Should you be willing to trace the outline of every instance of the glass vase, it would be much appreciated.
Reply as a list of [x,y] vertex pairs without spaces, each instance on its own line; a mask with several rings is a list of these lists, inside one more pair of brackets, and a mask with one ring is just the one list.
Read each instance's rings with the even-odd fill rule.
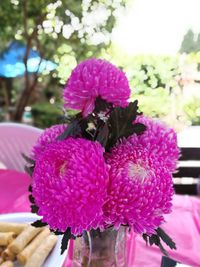
[[120,229],[116,230],[113,228],[109,228],[102,232],[98,230],[92,230],[88,232],[84,232],[83,236],[81,238],[77,238],[74,243],[73,260],[73,267],[126,267],[126,227],[120,227]]

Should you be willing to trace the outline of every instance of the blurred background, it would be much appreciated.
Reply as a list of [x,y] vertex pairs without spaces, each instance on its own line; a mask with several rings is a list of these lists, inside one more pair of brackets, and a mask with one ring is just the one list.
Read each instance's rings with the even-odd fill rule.
[[62,90],[72,70],[78,62],[87,58],[94,57],[107,59],[118,66],[126,72],[132,88],[132,98],[139,100],[140,108],[145,114],[162,119],[179,131],[190,125],[200,125],[200,18],[199,14],[200,6],[200,0],[74,0],[5,0],[0,2],[0,121],[13,121],[22,122],[44,128],[59,122],[63,115]]

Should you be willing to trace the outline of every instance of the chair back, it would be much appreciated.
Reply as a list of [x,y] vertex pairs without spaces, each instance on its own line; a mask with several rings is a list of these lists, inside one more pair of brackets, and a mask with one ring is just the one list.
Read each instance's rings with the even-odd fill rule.
[[23,153],[26,155],[30,155],[32,146],[33,146],[36,141],[43,130],[30,126],[22,124],[16,123],[0,123],[0,162],[1,162],[9,169],[24,172],[24,167],[25,163],[21,153]]
[[175,189],[176,193],[181,194],[197,195],[197,185],[200,180],[199,181],[200,173],[200,127],[196,126],[192,126],[187,129],[178,135],[178,139],[179,145],[181,148],[181,158],[180,158],[178,171],[174,174],[174,179]]

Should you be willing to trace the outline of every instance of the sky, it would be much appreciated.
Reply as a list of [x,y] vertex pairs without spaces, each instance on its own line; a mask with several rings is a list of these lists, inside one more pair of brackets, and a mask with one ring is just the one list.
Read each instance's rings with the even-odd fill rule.
[[147,54],[175,54],[179,49],[185,33],[191,28],[196,33],[200,32],[200,0],[129,0],[130,2],[126,12],[120,16],[117,26],[113,33],[112,39],[117,45],[130,54],[146,53]]

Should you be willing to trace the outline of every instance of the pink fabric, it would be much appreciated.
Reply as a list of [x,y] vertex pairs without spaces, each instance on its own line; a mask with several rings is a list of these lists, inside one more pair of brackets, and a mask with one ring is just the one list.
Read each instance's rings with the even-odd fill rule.
[[[199,250],[200,246],[200,199],[195,197],[183,196],[174,196],[174,208],[172,214],[166,216],[167,223],[163,227],[173,238],[177,245],[177,251],[168,251],[171,257],[183,263],[196,267],[200,267],[200,254]],[[28,175],[14,171],[6,170],[0,170],[0,213],[19,212],[23,212],[30,211],[28,199],[28,193],[27,189],[30,182]],[[127,267],[161,267],[161,259],[162,255],[158,249],[154,247],[147,247],[141,237],[137,236],[135,241],[135,237],[133,234],[128,243],[127,249],[129,252],[129,262],[127,263]],[[67,259],[63,267],[72,267],[72,261]],[[73,245],[71,242],[69,252],[69,258],[72,259]],[[132,258],[135,254],[134,264],[130,264]]]
[[[177,251],[172,251],[166,248],[171,258],[172,258],[182,263],[187,264],[194,267],[200,267],[200,254],[199,250],[200,246],[200,199],[195,197],[184,196],[180,196],[176,195],[174,198],[174,203],[173,212],[165,217],[166,219],[166,224],[163,225],[163,227],[176,243],[177,247]],[[135,241],[135,235],[132,235],[127,244],[127,249],[129,252],[127,267],[160,267],[162,255],[159,249],[155,247],[147,247],[143,239],[138,234]],[[72,243],[70,243],[69,252],[69,256],[65,263],[64,267],[72,267],[73,248]],[[133,257],[136,256],[133,261]]]
[[28,199],[28,187],[30,183],[30,178],[27,174],[14,171],[15,170],[0,170],[0,214],[4,213],[21,212],[29,212],[30,210]]
[[[163,227],[176,243],[178,249],[175,251],[168,250],[170,257],[185,264],[190,265],[194,267],[200,267],[200,254],[199,250],[200,246],[200,199],[195,197],[183,196],[177,196],[177,194],[174,198],[174,205],[172,214],[166,216],[166,223]],[[141,267],[161,267],[161,255],[157,248],[153,247],[150,248],[145,245],[142,239],[138,236],[136,239],[135,264],[134,266]]]

